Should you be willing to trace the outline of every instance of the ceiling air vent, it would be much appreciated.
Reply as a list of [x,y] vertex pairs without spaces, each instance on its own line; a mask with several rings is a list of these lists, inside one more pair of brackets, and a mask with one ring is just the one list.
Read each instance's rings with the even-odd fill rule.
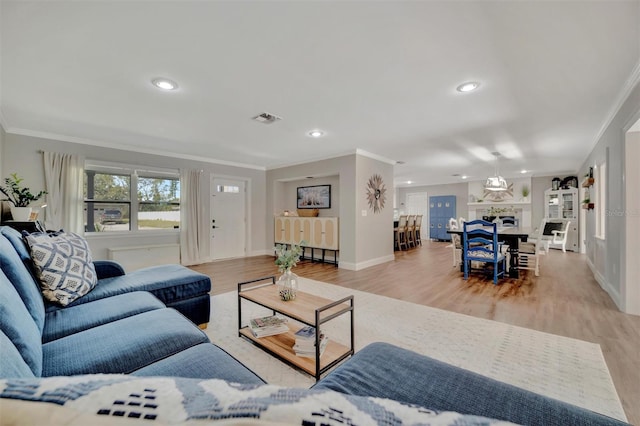
[[282,119],[282,117],[276,116],[276,115],[265,112],[264,112],[254,117],[253,116],[253,120],[265,124],[270,124]]

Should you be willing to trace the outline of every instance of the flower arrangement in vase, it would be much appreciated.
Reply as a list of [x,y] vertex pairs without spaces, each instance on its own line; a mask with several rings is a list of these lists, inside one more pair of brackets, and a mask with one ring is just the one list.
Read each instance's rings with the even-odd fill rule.
[[12,204],[11,210],[13,219],[16,221],[28,221],[31,211],[29,204],[39,199],[47,193],[46,191],[41,191],[34,195],[29,188],[22,187],[21,184],[24,179],[17,176],[17,173],[12,173],[9,178],[5,178],[5,186],[0,186],[0,190],[7,198],[5,199]]
[[282,275],[278,280],[277,285],[278,293],[282,301],[289,301],[295,299],[298,287],[298,277],[291,270],[298,262],[303,251],[303,247],[306,243],[305,241],[301,241],[299,245],[292,244],[290,248],[285,245],[275,245],[276,259],[275,263]]

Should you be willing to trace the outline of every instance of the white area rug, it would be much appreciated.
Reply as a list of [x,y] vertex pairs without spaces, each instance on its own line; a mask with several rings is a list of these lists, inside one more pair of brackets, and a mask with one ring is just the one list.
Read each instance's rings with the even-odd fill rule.
[[[583,407],[625,421],[627,421],[599,345],[591,343],[437,309],[307,279],[301,279],[300,290],[332,299],[354,295],[355,317],[355,352],[368,344],[377,341],[387,342],[522,388]],[[207,333],[211,340],[245,364],[269,383],[286,386],[309,387],[315,382],[313,378],[290,367],[238,336],[237,293],[230,292],[212,297],[212,316]],[[330,322],[324,330],[330,338],[348,345],[349,333],[348,314]],[[270,311],[243,300],[243,320],[260,315],[269,315]]]

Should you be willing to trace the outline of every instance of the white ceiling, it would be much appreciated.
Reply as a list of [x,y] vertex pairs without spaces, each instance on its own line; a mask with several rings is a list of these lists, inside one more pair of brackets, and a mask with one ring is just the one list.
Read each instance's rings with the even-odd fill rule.
[[[243,164],[266,169],[354,152],[358,149],[405,164],[395,166],[396,185],[460,182],[453,174],[467,174],[471,180],[484,179],[496,167],[492,151],[501,152],[500,174],[515,178],[523,168],[531,175],[572,174],[582,165],[611,114],[640,75],[640,1],[411,1],[235,1],[231,2],[197,1],[69,1],[1,1],[1,121],[8,132],[38,135],[157,153]],[[181,86],[176,92],[160,92],[149,81],[158,76],[172,78]],[[264,111],[283,117],[282,121],[266,126],[250,119]],[[475,93],[458,93],[455,87],[470,80],[482,83]],[[323,139],[313,139],[305,134],[316,127],[327,132]]]

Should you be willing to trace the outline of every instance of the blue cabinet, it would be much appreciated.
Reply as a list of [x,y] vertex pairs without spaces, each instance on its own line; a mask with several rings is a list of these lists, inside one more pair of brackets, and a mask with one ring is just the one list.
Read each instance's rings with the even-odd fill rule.
[[447,228],[448,222],[451,217],[456,217],[456,196],[450,195],[445,196],[433,196],[429,197],[429,235],[430,239],[434,240],[451,241],[451,236],[447,232]]

